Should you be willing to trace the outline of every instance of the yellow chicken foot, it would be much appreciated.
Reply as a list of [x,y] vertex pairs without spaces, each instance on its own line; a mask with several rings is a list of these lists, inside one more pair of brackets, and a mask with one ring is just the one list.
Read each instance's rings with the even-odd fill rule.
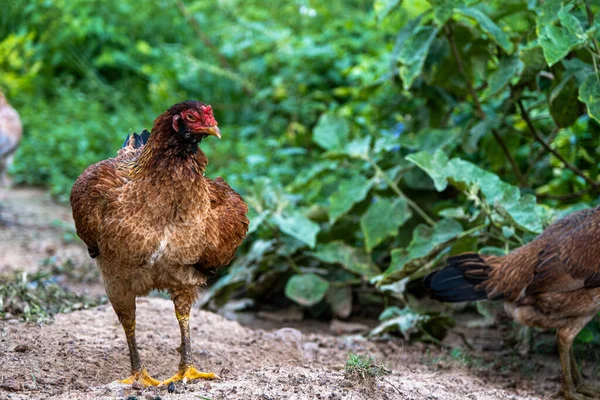
[[139,383],[146,387],[159,385],[161,382],[150,377],[146,369],[142,366],[136,342],[135,331],[136,327],[135,320],[135,296],[129,295],[115,295],[113,291],[113,295],[110,299],[124,330],[128,345],[131,365],[131,374],[128,378],[117,381],[121,383],[128,384]]
[[172,382],[183,381],[183,383],[196,379],[221,379],[218,375],[212,372],[201,372],[197,370],[192,366],[182,369],[176,374],[172,377],[162,382],[161,385],[167,385]]
[[169,379],[162,382],[162,385],[167,385],[173,382],[181,381],[185,382],[196,379],[220,379],[219,376],[211,372],[200,372],[193,367],[190,334],[190,313],[191,307],[197,294],[197,290],[195,287],[171,292],[171,296],[175,306],[175,311],[176,317],[180,326],[181,336],[181,344],[177,350],[181,353],[181,358],[179,366],[179,372]]
[[157,380],[152,378],[147,371],[145,367],[140,371],[134,372],[131,376],[127,378],[122,380],[117,381],[124,384],[132,384],[136,382],[140,383],[145,387],[153,386],[157,386],[162,383]]

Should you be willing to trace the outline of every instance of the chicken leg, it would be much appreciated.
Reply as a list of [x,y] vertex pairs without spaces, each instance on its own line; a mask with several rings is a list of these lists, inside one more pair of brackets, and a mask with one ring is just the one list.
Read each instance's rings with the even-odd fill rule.
[[585,383],[577,365],[574,355],[572,344],[580,329],[576,330],[567,328],[560,328],[557,333],[557,340],[562,371],[562,386],[560,391],[566,400],[579,400],[600,399],[600,387],[591,384]]
[[124,330],[128,345],[131,365],[131,374],[129,377],[119,381],[120,383],[131,384],[138,382],[146,387],[159,385],[160,381],[153,379],[148,373],[146,369],[142,367],[135,337],[135,313],[136,311],[135,296],[131,295],[117,296],[108,296],[113,307]]
[[191,307],[197,295],[197,288],[174,292],[171,295],[175,308],[175,313],[180,327],[181,335],[181,344],[178,350],[181,355],[181,359],[178,373],[172,377],[162,382],[162,385],[167,385],[172,382],[181,381],[186,382],[195,379],[203,378],[204,379],[219,379],[219,376],[212,372],[203,372],[196,370],[193,365],[192,360],[192,354],[190,336],[190,329],[189,324]]

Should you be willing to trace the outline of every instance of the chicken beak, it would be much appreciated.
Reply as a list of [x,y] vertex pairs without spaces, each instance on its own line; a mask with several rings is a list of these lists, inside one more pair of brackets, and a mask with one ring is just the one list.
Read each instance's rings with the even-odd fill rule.
[[216,126],[211,126],[213,127],[208,127],[205,131],[206,134],[217,137],[219,139],[221,139],[221,136],[219,128]]

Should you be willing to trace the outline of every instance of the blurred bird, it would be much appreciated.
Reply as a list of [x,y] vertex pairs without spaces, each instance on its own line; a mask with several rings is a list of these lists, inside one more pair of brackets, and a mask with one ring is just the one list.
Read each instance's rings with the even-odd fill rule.
[[12,163],[13,156],[18,147],[22,134],[22,124],[19,115],[14,108],[11,107],[3,93],[0,90],[0,186],[7,186],[9,182],[7,175],[7,171]]
[[246,235],[248,227],[247,206],[239,195],[219,176],[213,181],[203,176],[208,161],[198,144],[208,136],[222,137],[210,106],[198,101],[187,101],[172,106],[155,120],[150,135],[147,131],[129,136],[116,158],[102,161],[87,168],[79,177],[72,188],[71,201],[77,233],[86,244],[91,257],[95,258],[101,271],[108,297],[124,329],[130,353],[131,375],[120,382],[130,384],[138,381],[145,386],[162,384],[150,376],[140,361],[135,336],[136,297],[147,295],[152,289],[165,290],[171,295],[181,332],[181,359],[178,373],[161,383],[167,385],[175,381],[202,378],[211,379],[218,378],[213,372],[200,372],[193,367],[189,325],[191,308],[197,298],[200,286],[206,283],[208,271],[228,264]]
[[474,253],[467,253],[449,258],[444,268],[429,275],[425,280],[425,284],[432,292],[432,297],[445,302],[475,301],[485,299],[504,301],[505,309],[512,318],[521,324],[548,329],[557,328],[557,341],[562,369],[562,381],[561,392],[566,399],[600,398],[600,386],[584,382],[574,357],[572,343],[577,335],[600,310],[600,208],[576,212],[552,224],[536,239],[504,256],[485,256]]

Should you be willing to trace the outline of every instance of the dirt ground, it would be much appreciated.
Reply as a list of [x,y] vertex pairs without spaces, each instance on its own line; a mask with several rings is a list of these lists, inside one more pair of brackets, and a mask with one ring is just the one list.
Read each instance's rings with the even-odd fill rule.
[[[168,393],[165,387],[144,389],[115,383],[128,375],[129,365],[127,347],[122,330],[109,304],[93,309],[58,315],[53,323],[41,326],[10,320],[0,322],[0,399],[157,399],[254,399],[259,400],[292,399],[428,399],[435,400],[550,399],[559,387],[559,360],[551,351],[523,358],[503,349],[498,333],[484,328],[463,329],[475,347],[475,351],[460,350],[464,346],[456,332],[448,336],[447,347],[403,343],[400,339],[369,341],[358,335],[336,335],[330,332],[326,323],[306,321],[300,330],[280,324],[264,323],[256,316],[250,328],[207,311],[194,310],[191,325],[195,364],[198,369],[216,372],[222,379],[176,385],[176,393]],[[71,239],[72,223],[69,209],[52,201],[44,191],[28,188],[0,189],[0,217],[7,223],[0,226],[0,275],[17,270],[35,271],[43,260],[49,257],[80,263],[90,263],[84,245]],[[160,298],[138,299],[137,336],[142,360],[152,376],[164,380],[176,372],[179,358],[175,349],[179,343],[179,331],[171,302]],[[345,376],[344,365],[349,353],[372,356],[390,371],[379,378],[366,380]],[[95,295],[103,293],[102,283],[97,281],[72,284],[74,290]],[[597,370],[588,361],[586,372],[598,377]]]

